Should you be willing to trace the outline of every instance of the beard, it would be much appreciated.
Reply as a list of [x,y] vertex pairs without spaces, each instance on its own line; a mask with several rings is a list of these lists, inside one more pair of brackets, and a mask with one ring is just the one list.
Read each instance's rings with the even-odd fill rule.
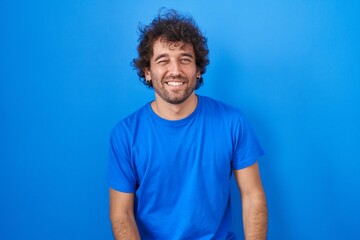
[[[173,104],[177,105],[182,103],[186,101],[191,95],[194,91],[196,86],[196,80],[190,80],[186,78],[179,76],[175,78],[173,77],[166,78],[162,80],[159,84],[157,83],[153,83],[153,87],[158,96],[159,96],[165,101],[171,104]],[[172,80],[185,82],[181,89],[171,89],[171,87],[165,83]]]
[[155,90],[155,91],[162,99],[171,104],[180,104],[184,102],[188,99],[190,95],[194,92],[195,88],[192,89],[188,88],[184,89],[186,90],[175,90],[171,91],[171,92],[165,89],[164,90],[156,89]]

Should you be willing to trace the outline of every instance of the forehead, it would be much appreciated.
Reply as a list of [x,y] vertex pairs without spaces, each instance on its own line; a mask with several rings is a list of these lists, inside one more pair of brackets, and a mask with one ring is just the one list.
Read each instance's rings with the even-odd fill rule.
[[188,53],[189,54],[194,55],[194,51],[193,47],[190,43],[186,43],[181,41],[177,42],[173,42],[165,40],[160,38],[155,41],[153,45],[153,57],[156,57],[157,55],[164,54]]

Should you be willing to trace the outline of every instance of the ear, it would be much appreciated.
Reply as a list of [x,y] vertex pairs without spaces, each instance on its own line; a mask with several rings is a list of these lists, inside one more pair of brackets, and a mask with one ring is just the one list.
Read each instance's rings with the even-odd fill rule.
[[196,71],[196,77],[198,80],[201,76],[200,70],[198,68]]
[[151,80],[151,76],[149,68],[148,69],[147,67],[143,69],[144,74],[145,76],[145,80],[150,81]]

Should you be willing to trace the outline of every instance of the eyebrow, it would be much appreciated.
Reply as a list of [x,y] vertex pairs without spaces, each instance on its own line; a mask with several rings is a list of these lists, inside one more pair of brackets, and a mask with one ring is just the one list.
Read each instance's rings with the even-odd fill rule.
[[186,56],[187,57],[194,58],[194,56],[192,54],[188,53],[182,53],[181,56]]

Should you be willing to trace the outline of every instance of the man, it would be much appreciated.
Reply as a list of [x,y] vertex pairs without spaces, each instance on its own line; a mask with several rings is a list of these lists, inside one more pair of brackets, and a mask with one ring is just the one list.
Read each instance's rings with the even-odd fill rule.
[[206,67],[209,63],[206,38],[202,34],[191,18],[181,15],[174,10],[170,10],[154,19],[151,24],[140,29],[141,33],[138,48],[138,58],[134,60],[134,65],[140,77],[146,85],[154,89],[155,99],[118,123],[112,132],[108,173],[108,180],[110,188],[110,216],[115,239],[237,239],[229,229],[231,216],[230,201],[230,177],[234,174],[241,193],[245,239],[266,239],[267,225],[267,210],[265,196],[259,174],[257,160],[263,153],[251,129],[239,110],[210,98],[196,95],[195,90],[201,86]]

